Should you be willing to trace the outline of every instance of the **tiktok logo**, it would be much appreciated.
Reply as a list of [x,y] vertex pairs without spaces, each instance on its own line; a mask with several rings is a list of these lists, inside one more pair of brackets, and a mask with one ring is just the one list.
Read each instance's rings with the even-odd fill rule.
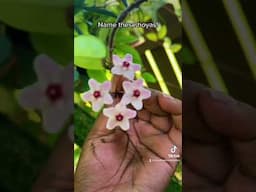
[[170,148],[170,151],[172,154],[176,153],[177,149],[178,149],[176,145],[174,145]]

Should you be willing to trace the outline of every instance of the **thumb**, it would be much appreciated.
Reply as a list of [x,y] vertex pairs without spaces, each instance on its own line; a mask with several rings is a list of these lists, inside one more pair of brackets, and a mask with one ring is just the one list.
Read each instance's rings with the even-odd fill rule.
[[220,92],[210,90],[206,90],[200,94],[199,99],[200,110],[206,122],[211,128],[219,133],[232,138],[239,140],[248,140],[256,138],[256,109],[244,103],[237,101],[234,99],[225,95]]

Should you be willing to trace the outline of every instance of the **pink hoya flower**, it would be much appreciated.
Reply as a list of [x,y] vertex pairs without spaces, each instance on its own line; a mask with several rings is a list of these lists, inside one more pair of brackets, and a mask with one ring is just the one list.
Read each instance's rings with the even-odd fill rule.
[[133,110],[129,109],[124,105],[120,104],[118,104],[114,107],[106,108],[103,110],[103,114],[109,118],[107,122],[106,128],[111,130],[112,129],[119,126],[122,130],[127,131],[130,127],[129,119],[135,118],[137,114],[137,112]]
[[35,58],[34,62],[34,66],[38,81],[30,86],[26,87],[22,90],[18,99],[21,106],[28,109],[35,109],[41,111],[43,119],[43,127],[47,132],[54,133],[58,132],[64,125],[66,121],[73,111],[73,64],[66,67],[63,67],[55,63],[52,59],[45,55],[40,55]]
[[110,94],[109,94],[111,87],[111,82],[107,81],[102,84],[98,83],[96,80],[92,79],[90,79],[88,83],[89,83],[90,90],[82,94],[82,99],[85,101],[89,101],[92,103],[92,107],[93,111],[97,112],[102,108],[104,104],[112,104],[113,102],[113,100]]
[[123,82],[123,88],[125,92],[125,93],[122,98],[121,103],[123,103],[125,105],[131,103],[136,110],[140,110],[143,108],[143,104],[142,100],[149,98],[151,96],[151,92],[143,87],[143,80],[137,80],[132,82],[126,81]]
[[133,58],[132,55],[128,54],[127,53],[123,60],[118,56],[117,55],[113,55],[113,63],[114,65],[111,71],[113,74],[122,75],[130,80],[133,80],[135,75],[135,72],[140,70],[141,68],[142,67],[138,64],[134,64],[133,62]]

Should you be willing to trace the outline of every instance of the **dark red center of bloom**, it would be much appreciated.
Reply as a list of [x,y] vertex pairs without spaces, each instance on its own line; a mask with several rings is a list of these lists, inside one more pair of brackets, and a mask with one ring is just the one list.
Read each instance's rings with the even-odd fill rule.
[[96,99],[100,97],[101,97],[101,95],[100,91],[95,91],[93,94],[93,95]]
[[118,114],[116,117],[117,122],[118,121],[122,121],[124,117],[122,116],[124,115]]
[[130,64],[129,62],[125,61],[123,63],[123,67],[128,68],[129,68]]
[[139,90],[134,90],[133,95],[135,97],[139,97],[141,94]]
[[47,87],[46,91],[46,95],[52,102],[56,102],[58,100],[63,97],[63,93],[62,86],[59,84],[51,84]]

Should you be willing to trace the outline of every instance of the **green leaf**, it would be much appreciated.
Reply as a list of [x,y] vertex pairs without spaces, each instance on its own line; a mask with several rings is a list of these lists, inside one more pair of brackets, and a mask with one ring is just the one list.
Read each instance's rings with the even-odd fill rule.
[[120,56],[121,57],[123,57],[128,53],[132,55],[133,55],[133,59],[134,63],[141,64],[142,64],[142,60],[140,55],[138,51],[134,48],[133,47],[126,44],[118,44],[118,45],[114,51],[114,53]]
[[108,10],[96,7],[85,7],[84,9],[85,11],[99,14],[111,17],[117,18],[116,14],[115,14],[112,12],[108,11]]
[[77,70],[75,68],[74,73],[74,81],[75,81],[79,80],[79,76],[80,76]]
[[15,28],[26,31],[33,32],[52,34],[72,34],[73,30],[67,24],[67,9],[72,3],[68,0],[43,1],[41,0],[5,0],[1,1],[0,12],[0,20],[5,23]]
[[58,63],[64,65],[69,64],[72,60],[73,62],[73,38],[69,35],[52,35],[36,33],[31,33],[30,35],[30,39],[32,44],[35,49],[39,54],[43,53],[46,54],[52,58]]
[[157,81],[153,74],[152,74],[148,72],[144,72],[142,75],[142,76],[146,82],[151,83],[156,83]]
[[94,79],[101,83],[107,80],[107,79],[105,71],[101,70],[87,70],[87,73],[89,77]]
[[138,39],[138,38],[130,33],[127,29],[122,29],[118,31],[117,34],[117,35],[115,40],[117,45],[119,43],[124,44],[131,44],[139,40]]
[[75,56],[74,61],[75,65],[84,69],[100,70],[104,69],[103,65],[102,64],[102,59],[97,58],[83,57]]
[[180,44],[173,44],[170,46],[170,50],[171,49],[173,53],[177,53],[178,52],[182,49],[182,45]]
[[127,0],[122,0],[122,1],[126,8],[127,6],[128,8],[128,4]]
[[97,38],[95,36],[89,35],[83,35],[75,37],[74,44],[74,59],[75,65],[80,67],[86,69],[100,70],[103,69],[102,63],[102,59],[106,56],[106,48],[102,41],[101,41]]
[[162,25],[164,26],[161,26],[158,32],[158,38],[160,39],[164,39],[166,37],[167,33],[167,29],[166,25]]
[[146,38],[151,41],[156,42],[158,41],[158,37],[156,33],[151,32],[146,34]]
[[192,51],[192,50],[187,47],[183,47],[180,53],[181,55],[182,63],[191,65],[196,63],[197,59],[193,52]]

